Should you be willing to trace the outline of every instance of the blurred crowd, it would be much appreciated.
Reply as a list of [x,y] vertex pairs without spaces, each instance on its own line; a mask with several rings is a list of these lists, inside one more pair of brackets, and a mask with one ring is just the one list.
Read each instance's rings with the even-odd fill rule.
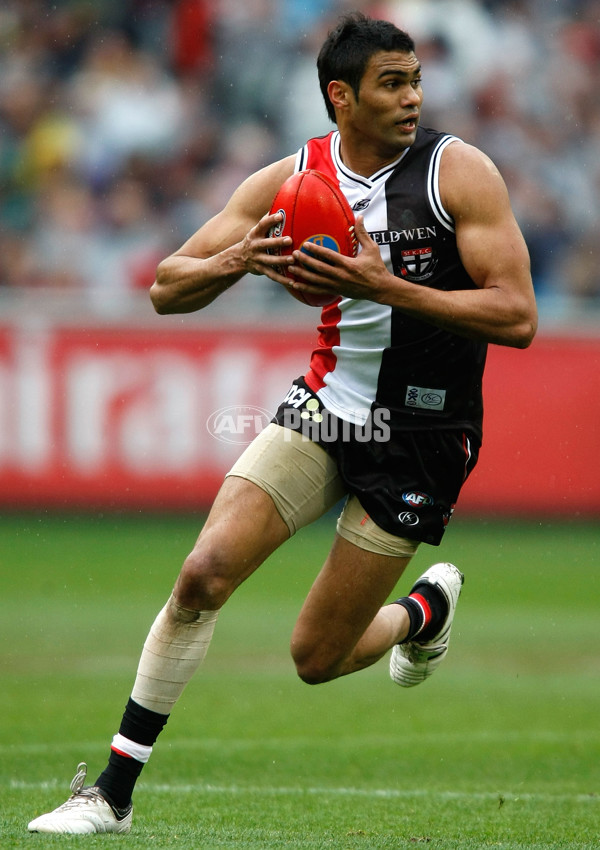
[[152,283],[156,263],[222,207],[240,180],[260,166],[296,150],[309,136],[329,132],[329,125],[318,87],[314,60],[320,44],[340,14],[353,8],[393,21],[413,35],[424,70],[425,109],[422,123],[453,133],[487,151],[503,173],[531,253],[534,280],[543,312],[559,320],[600,306],[600,0],[372,0],[86,0],[3,0],[0,12],[0,290],[21,288],[84,292],[93,304],[116,303]]

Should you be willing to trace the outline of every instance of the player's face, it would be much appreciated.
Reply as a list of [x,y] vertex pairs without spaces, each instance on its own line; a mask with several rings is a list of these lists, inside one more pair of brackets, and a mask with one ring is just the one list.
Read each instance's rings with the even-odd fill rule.
[[421,84],[421,65],[413,52],[382,51],[373,55],[368,63],[360,85],[358,98],[350,97],[349,123],[354,132],[363,135],[365,142],[369,141],[380,149],[382,156],[396,157],[400,152],[414,143],[423,99]]

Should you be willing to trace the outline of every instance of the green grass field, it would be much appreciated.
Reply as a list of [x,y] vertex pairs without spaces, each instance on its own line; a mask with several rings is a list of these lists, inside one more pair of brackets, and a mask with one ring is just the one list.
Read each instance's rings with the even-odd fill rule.
[[333,527],[329,518],[295,537],[240,589],[224,610],[207,661],[178,704],[137,787],[133,830],[129,836],[45,836],[26,833],[30,818],[63,802],[79,759],[88,761],[92,781],[103,767],[132,684],[141,644],[200,528],[198,518],[28,516],[0,516],[0,710],[0,848],[123,846],[143,850],[150,848],[345,850],[426,846],[436,850],[483,848],[596,848],[600,846],[600,747],[599,534],[595,524],[496,523],[455,518],[439,551],[423,546],[397,590],[405,592],[415,577],[437,559],[454,560],[467,574],[448,659],[431,681],[406,692],[390,682],[385,661],[359,674],[315,688],[297,680],[288,653],[288,638],[298,609],[328,547]]

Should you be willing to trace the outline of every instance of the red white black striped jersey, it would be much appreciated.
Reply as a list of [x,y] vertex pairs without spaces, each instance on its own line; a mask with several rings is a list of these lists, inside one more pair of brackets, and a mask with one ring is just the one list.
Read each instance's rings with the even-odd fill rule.
[[[343,419],[363,425],[374,406],[389,409],[392,429],[470,427],[480,432],[483,408],[481,386],[487,346],[407,316],[397,309],[365,300],[341,298],[322,309],[317,346],[312,355],[306,382],[328,409]],[[339,131],[309,141],[297,154],[296,171],[312,168],[325,173],[337,182],[355,212],[363,214],[367,231],[379,247],[386,266],[394,274],[414,284],[449,291],[475,288],[458,255],[453,221],[440,200],[439,171],[442,152],[448,144],[461,143],[456,137],[419,127],[415,143],[395,160],[368,178],[352,173],[341,160]]]

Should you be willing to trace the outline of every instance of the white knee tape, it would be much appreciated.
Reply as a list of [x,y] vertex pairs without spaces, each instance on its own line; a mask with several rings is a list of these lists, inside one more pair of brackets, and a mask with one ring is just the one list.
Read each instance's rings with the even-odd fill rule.
[[183,608],[171,596],[153,623],[143,648],[131,698],[144,708],[167,715],[204,659],[210,643],[219,611],[195,611]]

